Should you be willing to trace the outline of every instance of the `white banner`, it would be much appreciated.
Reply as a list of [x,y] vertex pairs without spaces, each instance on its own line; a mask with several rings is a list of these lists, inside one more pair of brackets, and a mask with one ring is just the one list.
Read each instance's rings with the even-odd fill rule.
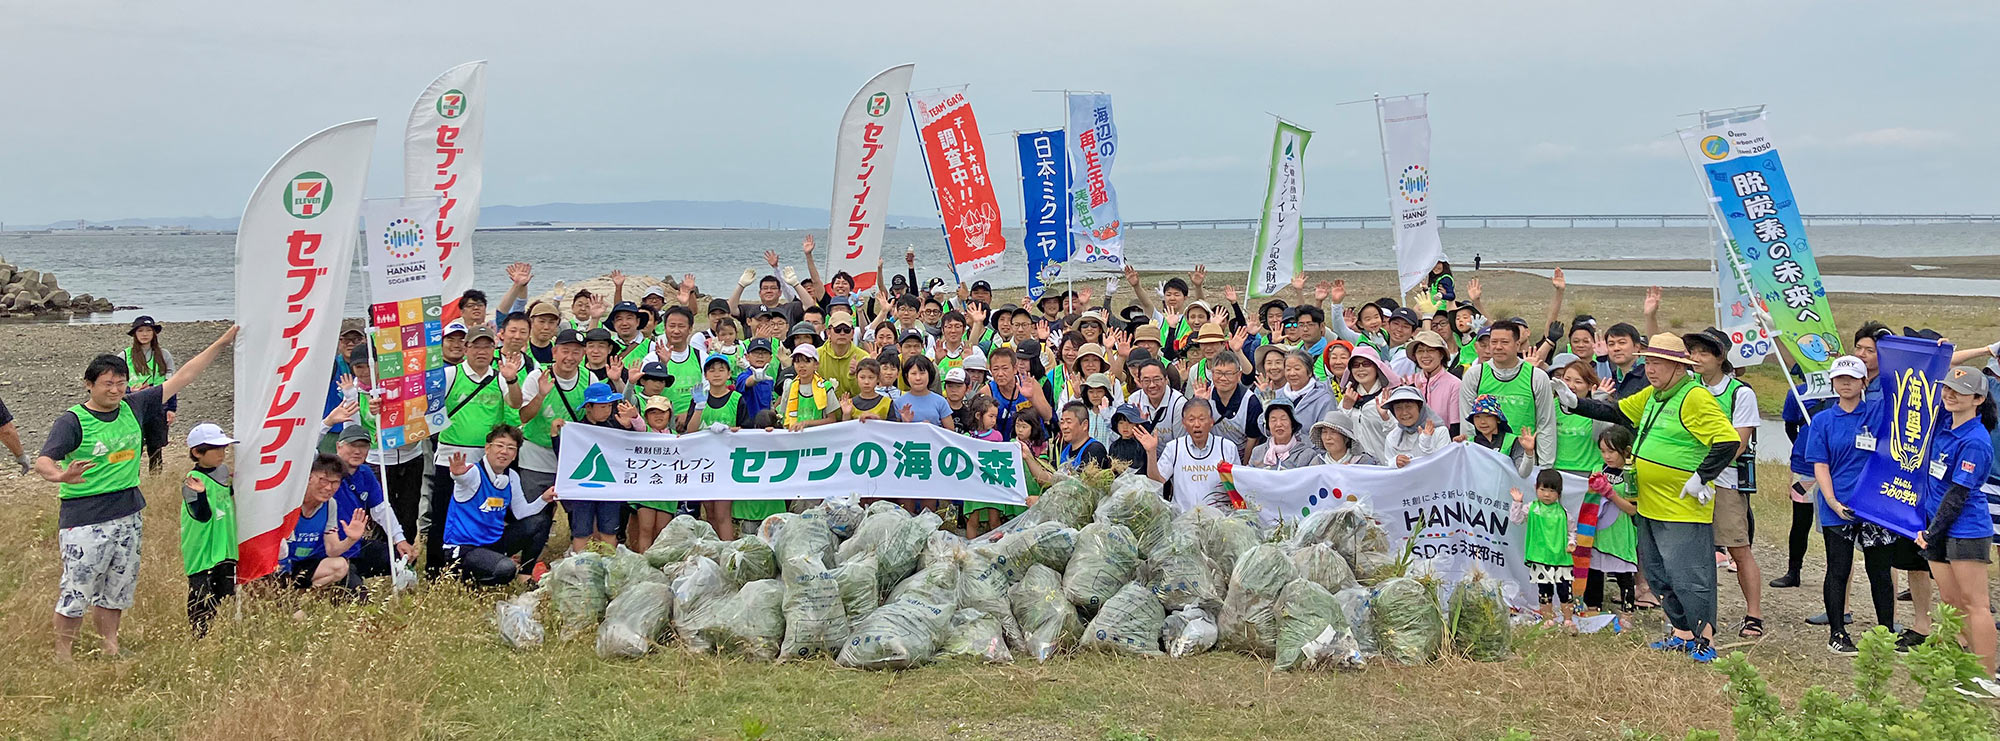
[[836,495],[888,498],[932,498],[1020,505],[1025,503],[1027,474],[1017,444],[985,442],[924,423],[841,422],[798,432],[749,430],[734,432],[705,430],[679,436],[572,424],[562,428],[556,487],[560,499],[600,501],[821,499]]
[[1387,170],[1387,185],[1401,291],[1406,294],[1423,282],[1434,265],[1444,259],[1437,219],[1432,215],[1429,178],[1430,129],[1427,112],[1427,94],[1378,100]]
[[1313,132],[1279,119],[1274,136],[1265,202],[1261,215],[1251,269],[1248,276],[1247,292],[1251,298],[1270,296],[1288,284],[1293,276],[1303,271],[1301,206],[1303,195],[1303,157]]
[[1730,336],[1729,360],[1734,367],[1746,367],[1760,364],[1775,351],[1775,338],[1756,321],[1757,315],[1764,312],[1763,306],[1752,291],[1740,258],[1729,245],[1727,238],[1718,234],[1712,241],[1718,282],[1716,326]]
[[456,299],[473,286],[474,262],[472,240],[478,219],[483,172],[484,60],[455,66],[433,81],[414,103],[404,138],[404,184],[406,196],[436,196],[442,198],[432,235],[442,267],[442,294],[451,304],[447,312],[456,317]]
[[280,542],[288,535],[306,486],[334,361],[358,233],[358,218],[376,127],[374,119],[336,125],[307,138],[276,162],[254,191],[241,220],[236,240],[235,317],[241,326],[234,363],[234,416],[241,445],[235,459],[239,550],[238,581],[249,581],[275,569]]
[[829,236],[830,268],[828,275],[844,271],[851,275],[856,293],[874,288],[877,281],[877,264],[888,213],[892,178],[914,64],[903,64],[881,72],[861,87],[843,112],[837,136]]
[[442,199],[434,196],[368,199],[363,201],[361,258],[369,278],[369,301],[370,305],[442,296],[441,268],[437,259],[437,249],[431,236]]
[[1070,257],[1087,269],[1097,263],[1122,270],[1122,228],[1115,189],[1110,182],[1110,172],[1115,161],[1119,140],[1112,113],[1111,95],[1106,94],[1066,94],[1067,136],[1072,243]]
[[447,428],[451,422],[444,408],[445,378],[442,344],[443,328],[442,280],[430,231],[442,199],[435,196],[408,198],[367,199],[362,206],[363,235],[361,253],[370,284],[368,337],[373,350],[372,387],[376,392],[368,411],[375,416],[377,449],[388,450],[425,439]]
[[[1267,523],[1300,519],[1312,512],[1350,502],[1362,505],[1388,533],[1392,553],[1400,553],[1407,541],[1414,537],[1413,559],[1429,559],[1447,583],[1456,583],[1475,566],[1515,586],[1514,603],[1531,608],[1537,600],[1523,556],[1525,551],[1524,524],[1510,521],[1511,488],[1519,487],[1529,502],[1535,494],[1532,480],[1518,477],[1511,460],[1490,449],[1460,442],[1400,469],[1380,466],[1326,465],[1280,471],[1233,466],[1230,474],[1238,491]],[[1565,473],[1564,505],[1573,521],[1582,502],[1586,479]]]

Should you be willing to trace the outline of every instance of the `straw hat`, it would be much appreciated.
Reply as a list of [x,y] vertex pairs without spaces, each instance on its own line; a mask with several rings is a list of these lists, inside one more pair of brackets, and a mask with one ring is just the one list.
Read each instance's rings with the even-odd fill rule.
[[1682,337],[1670,332],[1655,334],[1648,342],[1647,349],[1638,354],[1643,357],[1655,358],[1689,366],[1693,364],[1688,354],[1685,341]]
[[1228,337],[1219,323],[1210,322],[1201,326],[1192,339],[1198,344],[1228,342]]

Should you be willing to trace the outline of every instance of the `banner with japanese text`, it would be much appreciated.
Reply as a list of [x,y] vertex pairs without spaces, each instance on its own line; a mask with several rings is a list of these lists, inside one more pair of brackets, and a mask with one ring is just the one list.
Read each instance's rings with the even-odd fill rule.
[[370,412],[376,416],[376,447],[384,450],[423,440],[450,425],[445,409],[445,365],[442,347],[443,326],[442,283],[431,229],[442,198],[430,197],[369,199],[363,202],[363,261],[369,280],[370,319],[367,330],[374,358]]
[[1040,299],[1047,284],[1061,280],[1071,255],[1071,238],[1068,200],[1063,195],[1063,180],[1067,153],[1061,145],[1064,136],[1061,128],[1015,134],[1021,177],[1024,237],[1028,268],[1027,292],[1030,299]]
[[1765,118],[1761,115],[1715,120],[1679,132],[1688,157],[1702,178],[1714,214],[1733,243],[1755,297],[1769,310],[1780,341],[1804,375],[1803,399],[1832,397],[1826,374],[1833,358],[1842,354],[1842,345],[1794,196],[1775,145],[1769,137]]
[[1406,294],[1423,282],[1433,266],[1444,258],[1437,219],[1431,215],[1429,164],[1431,134],[1427,111],[1427,94],[1378,100],[1378,111],[1381,121],[1391,208],[1391,223],[1397,257],[1400,291]]
[[1280,119],[1276,125],[1266,192],[1247,289],[1248,296],[1255,298],[1271,296],[1290,282],[1293,276],[1303,272],[1303,236],[1301,206],[1303,194],[1303,157],[1312,132]]
[[1122,270],[1122,227],[1118,212],[1117,194],[1109,179],[1118,146],[1118,133],[1113,119],[1111,97],[1107,94],[1070,94],[1065,96],[1068,110],[1067,123],[1068,183],[1075,251],[1085,269],[1097,264]]
[[1919,501],[1931,463],[1928,447],[1934,422],[1940,413],[1937,381],[1949,370],[1952,344],[1899,336],[1886,336],[1876,339],[1882,414],[1871,422],[1867,437],[1852,443],[1874,448],[1845,504],[1858,516],[1912,539],[1929,521]]
[[847,272],[852,278],[855,292],[873,289],[878,279],[877,266],[888,215],[890,190],[900,138],[900,126],[915,65],[905,64],[885,70],[864,84],[850,101],[842,115],[837,135],[829,237],[831,273]]
[[240,444],[234,476],[239,549],[238,582],[247,582],[275,570],[281,542],[292,533],[317,447],[323,400],[338,351],[338,337],[359,235],[358,221],[377,121],[368,119],[336,125],[306,138],[277,161],[254,190],[237,231],[235,265],[235,315],[240,328],[234,356],[234,433]]
[[798,431],[699,431],[684,435],[633,432],[585,425],[567,425],[561,432],[556,488],[559,499],[601,501],[803,499],[817,500],[838,495],[891,498],[936,498],[1018,505],[1026,503],[1026,470],[1017,444],[986,442],[927,424],[888,422],[842,422]]
[[1713,240],[1714,258],[1718,284],[1715,326],[1730,337],[1729,359],[1732,366],[1740,368],[1762,364],[1775,350],[1774,337],[1756,318],[1766,311],[1751,289],[1740,257],[1726,237],[1719,237]]
[[963,282],[1000,267],[1006,246],[997,199],[994,191],[978,125],[966,95],[967,85],[910,94],[911,110],[921,138],[926,167],[946,236],[957,281]]
[[432,232],[442,270],[441,295],[453,302],[446,307],[446,321],[457,317],[456,299],[474,286],[473,232],[477,227],[483,176],[484,79],[485,61],[477,61],[456,66],[436,78],[417,99],[410,114],[404,138],[404,194],[411,197],[436,196],[442,199]]

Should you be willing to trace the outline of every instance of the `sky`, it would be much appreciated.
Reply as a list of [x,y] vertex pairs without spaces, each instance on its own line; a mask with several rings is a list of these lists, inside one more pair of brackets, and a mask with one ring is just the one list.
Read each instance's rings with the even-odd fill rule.
[[[1304,210],[1309,216],[1383,214],[1387,209],[1373,106],[1335,104],[1376,94],[1430,93],[1432,198],[1438,213],[1695,213],[1703,204],[1674,132],[1697,109],[1768,103],[1773,133],[1806,213],[2000,213],[2000,138],[1989,133],[1999,115],[2000,5],[1983,2],[1900,3],[1762,1],[1645,3],[1446,0],[1427,2],[824,2],[511,2],[155,3],[0,0],[0,214],[16,224],[137,217],[234,216],[269,165],[296,141],[339,121],[380,118],[369,196],[400,195],[400,132],[414,98],[434,76],[461,61],[489,59],[485,204],[739,199],[824,208],[829,199],[836,120],[857,88],[882,68],[914,61],[916,89],[965,83],[994,161],[1011,162],[1010,131],[1060,125],[1061,97],[1033,89],[1095,89],[1112,93],[1122,144],[1112,177],[1126,219],[1251,218],[1260,210],[1275,113],[1317,132],[1306,153]],[[934,212],[913,136],[906,128],[890,204],[896,214]],[[1018,224],[1018,189],[1002,177],[1001,207]]]

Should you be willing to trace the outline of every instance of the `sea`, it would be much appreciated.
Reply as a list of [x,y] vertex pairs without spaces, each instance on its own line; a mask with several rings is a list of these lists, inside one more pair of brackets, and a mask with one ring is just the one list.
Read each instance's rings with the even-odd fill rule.
[[[232,319],[235,236],[126,234],[32,235],[0,231],[0,258],[24,268],[55,272],[65,289],[140,308],[73,317],[69,323],[126,322],[143,313],[165,322]],[[503,267],[516,261],[534,264],[533,293],[547,290],[557,282],[597,277],[614,269],[657,276],[692,273],[709,292],[730,289],[745,267],[764,268],[763,251],[774,250],[783,264],[800,266],[800,240],[809,233],[826,245],[824,231],[678,230],[670,231],[481,231],[475,237],[478,285],[496,298],[508,285]],[[1457,273],[1466,273],[1476,257],[1488,267],[1509,262],[1576,262],[1633,259],[1708,259],[1709,230],[1698,227],[1535,227],[1446,228],[1443,241]],[[1811,228],[1815,254],[1914,257],[2000,255],[2000,224],[1931,224],[1927,225],[1824,225]],[[1245,270],[1256,232],[1244,228],[1128,229],[1125,244],[1128,261],[1144,270],[1187,270],[1201,263],[1216,271]],[[1392,238],[1388,230],[1349,228],[1306,229],[1304,257],[1309,271],[1393,269]],[[1831,290],[1990,296],[2000,295],[2000,281],[1925,276],[1920,271],[1912,276],[1827,279]],[[939,229],[888,229],[883,252],[892,266],[900,265],[905,249],[915,250],[920,278],[952,279]],[[1703,273],[1594,270],[1569,272],[1572,283],[1604,285],[1707,285]],[[999,272],[988,277],[996,287],[1021,286],[1025,280],[1025,257],[1016,249]],[[348,315],[359,317],[367,305],[358,264],[349,282]],[[1010,245],[1020,243],[1020,233],[1009,232]]]

